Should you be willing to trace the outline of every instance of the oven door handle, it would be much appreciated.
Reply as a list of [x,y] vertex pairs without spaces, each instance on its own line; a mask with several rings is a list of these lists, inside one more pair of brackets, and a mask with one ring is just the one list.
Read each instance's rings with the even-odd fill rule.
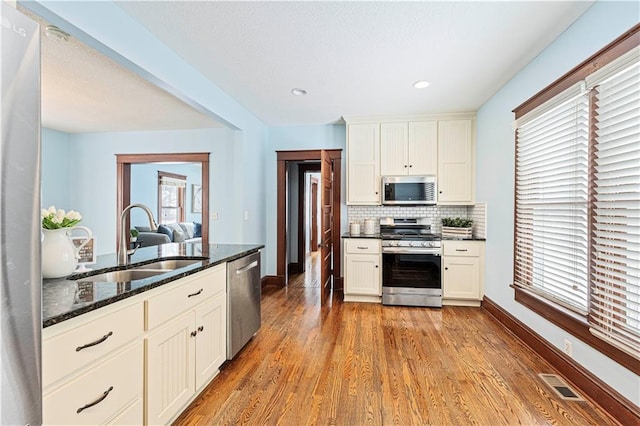
[[383,254],[387,253],[390,254],[426,254],[436,256],[441,256],[442,254],[440,249],[428,248],[419,248],[411,247],[413,248],[399,247],[385,247],[381,250]]

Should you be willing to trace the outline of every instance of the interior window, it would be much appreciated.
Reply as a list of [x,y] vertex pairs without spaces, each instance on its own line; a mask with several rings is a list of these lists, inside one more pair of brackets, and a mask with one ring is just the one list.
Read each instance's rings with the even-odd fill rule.
[[165,224],[181,222],[185,222],[185,192],[187,180],[186,176],[160,171],[158,171],[158,218],[159,224]]

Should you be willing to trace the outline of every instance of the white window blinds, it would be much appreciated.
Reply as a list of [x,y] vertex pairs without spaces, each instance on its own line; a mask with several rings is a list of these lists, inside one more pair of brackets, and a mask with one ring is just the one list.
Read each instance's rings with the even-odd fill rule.
[[603,81],[590,83],[594,85],[594,112],[595,138],[593,148],[593,212],[591,284],[591,299],[589,320],[592,333],[640,359],[640,64],[636,50],[635,59],[628,61],[633,51],[617,64],[600,73]]
[[516,138],[516,184],[515,201],[516,205],[515,230],[515,284],[525,287],[573,310],[586,314],[588,297],[588,235],[587,231],[588,171],[588,95],[577,84],[518,120]]
[[167,176],[162,176],[158,179],[160,179],[160,185],[165,186],[169,186],[185,188],[187,183],[186,180],[171,177]]

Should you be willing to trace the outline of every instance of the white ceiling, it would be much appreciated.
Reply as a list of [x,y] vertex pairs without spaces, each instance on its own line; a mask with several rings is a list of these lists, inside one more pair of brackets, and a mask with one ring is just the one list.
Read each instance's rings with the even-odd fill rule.
[[[407,115],[446,112],[475,111],[584,12],[593,1],[554,2],[304,2],[120,1],[116,4],[228,94],[269,125],[299,125],[335,123],[343,116],[388,115]],[[94,132],[191,128],[221,126],[210,117],[195,110],[109,59],[75,40],[65,43],[43,37],[43,125],[67,132]],[[413,89],[412,83],[426,79],[432,86],[421,90]],[[310,94],[301,97],[290,94],[294,87],[306,89]]]
[[41,118],[43,127],[69,133],[167,130],[222,127],[221,123],[189,106],[116,62],[72,37],[65,41],[46,36],[46,28],[49,24],[39,17],[25,10],[20,9],[41,25]]
[[[163,42],[258,117],[270,125],[326,124],[338,121],[341,116],[400,115],[446,112],[475,111],[584,12],[593,2],[576,1],[476,2],[268,2],[171,1],[159,2],[119,1],[118,5]],[[421,90],[413,89],[412,84],[419,80],[428,80],[432,86]],[[305,97],[293,96],[290,91],[297,86],[310,92]]]

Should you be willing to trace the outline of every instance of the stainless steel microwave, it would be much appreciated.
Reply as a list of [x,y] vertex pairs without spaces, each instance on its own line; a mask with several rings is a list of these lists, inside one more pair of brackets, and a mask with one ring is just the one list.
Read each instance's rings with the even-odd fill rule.
[[437,189],[435,176],[387,176],[382,178],[382,205],[435,205],[437,201]]

